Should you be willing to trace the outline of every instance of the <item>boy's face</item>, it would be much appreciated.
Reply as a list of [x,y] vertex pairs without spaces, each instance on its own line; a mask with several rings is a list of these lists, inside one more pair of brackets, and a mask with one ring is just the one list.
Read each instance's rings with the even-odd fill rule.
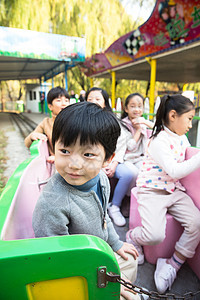
[[57,116],[59,112],[70,104],[70,100],[64,96],[59,96],[61,97],[55,98],[52,102],[52,104],[48,104],[48,106],[51,111],[53,116]]
[[97,176],[104,164],[105,158],[105,152],[104,148],[101,144],[93,145],[89,144],[85,145],[80,145],[80,139],[77,139],[76,144],[65,147],[59,140],[55,144],[55,165],[58,172],[69,184],[74,185],[81,185],[87,182],[96,176]]

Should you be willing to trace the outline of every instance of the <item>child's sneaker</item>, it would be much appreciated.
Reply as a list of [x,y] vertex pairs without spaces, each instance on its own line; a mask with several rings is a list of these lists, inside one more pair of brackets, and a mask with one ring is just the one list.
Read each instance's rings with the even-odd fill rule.
[[166,262],[168,260],[161,258],[160,257],[157,261],[156,270],[154,274],[154,278],[156,287],[158,292],[162,294],[163,293],[169,288],[169,291],[176,277],[176,271],[174,267]]
[[118,226],[124,226],[126,223],[126,221],[122,214],[121,215],[120,209],[119,207],[115,205],[109,204],[108,209],[109,216],[111,217],[114,223]]
[[136,249],[137,250],[139,255],[138,260],[138,265],[140,265],[144,263],[144,255],[143,250],[141,245],[140,245],[135,241],[134,240],[131,234],[132,232],[132,230],[129,230],[126,234],[126,242],[134,245]]

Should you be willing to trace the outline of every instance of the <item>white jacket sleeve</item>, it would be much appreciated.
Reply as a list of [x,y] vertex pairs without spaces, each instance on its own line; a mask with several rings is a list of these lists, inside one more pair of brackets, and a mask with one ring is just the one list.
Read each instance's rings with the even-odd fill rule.
[[182,178],[186,176],[197,169],[200,168],[200,152],[189,159],[182,162],[177,162],[173,156],[171,151],[170,150],[170,146],[169,141],[170,140],[166,139],[157,137],[151,141],[149,147],[148,151],[152,158],[157,162],[159,166],[163,168],[168,175],[174,179],[178,179]]
[[124,162],[124,158],[127,148],[127,138],[128,140],[131,136],[131,133],[126,129],[122,126],[121,127],[121,134],[118,139],[114,158],[113,157],[113,161],[118,161],[116,162],[122,163]]

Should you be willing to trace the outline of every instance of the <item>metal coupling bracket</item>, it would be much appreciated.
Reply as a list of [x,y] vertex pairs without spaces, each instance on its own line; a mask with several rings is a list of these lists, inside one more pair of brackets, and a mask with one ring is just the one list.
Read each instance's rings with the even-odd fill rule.
[[108,282],[118,282],[119,278],[120,280],[120,275],[110,272],[107,273],[107,268],[102,266],[97,268],[98,285],[99,288],[104,288],[106,287]]

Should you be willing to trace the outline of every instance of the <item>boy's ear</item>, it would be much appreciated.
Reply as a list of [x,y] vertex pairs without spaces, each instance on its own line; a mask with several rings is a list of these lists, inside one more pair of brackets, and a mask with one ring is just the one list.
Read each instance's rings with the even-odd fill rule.
[[113,154],[110,158],[105,161],[104,162],[102,167],[104,168],[109,165],[113,158],[114,158],[115,154],[114,152]]
[[52,104],[48,104],[48,107],[51,112],[52,110]]

